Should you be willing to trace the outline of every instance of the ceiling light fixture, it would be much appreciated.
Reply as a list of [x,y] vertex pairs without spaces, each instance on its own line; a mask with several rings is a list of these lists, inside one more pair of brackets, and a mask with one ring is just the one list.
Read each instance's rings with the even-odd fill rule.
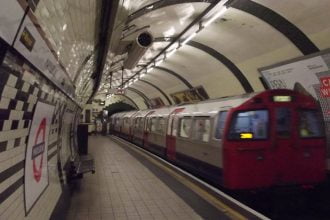
[[166,54],[167,58],[168,58],[173,55],[176,51],[177,49],[175,47],[175,49],[171,51]]
[[187,38],[182,42],[182,45],[184,45],[197,35],[197,33],[195,32],[193,33]]
[[156,66],[160,65],[163,61],[164,60],[160,60],[156,62],[155,61],[155,66]]
[[151,6],[147,6],[146,9],[150,10],[153,9],[154,5],[149,5]]
[[146,71],[147,73],[151,71],[152,71],[154,67],[150,67],[149,68],[148,67]]

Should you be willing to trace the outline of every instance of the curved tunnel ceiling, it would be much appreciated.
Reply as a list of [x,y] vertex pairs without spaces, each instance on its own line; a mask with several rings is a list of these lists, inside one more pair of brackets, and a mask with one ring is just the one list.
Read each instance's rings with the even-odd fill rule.
[[[118,70],[114,72],[116,83],[110,87],[121,87],[123,82],[132,82],[128,80],[137,73],[145,75],[139,83],[137,74],[134,82],[128,87],[138,90],[140,94],[131,95],[133,99],[139,97],[147,103],[146,99],[160,97],[167,105],[172,103],[170,94],[202,85],[212,98],[263,90],[263,85],[259,78],[258,68],[287,59],[318,52],[320,48],[310,37],[311,31],[304,32],[306,25],[298,19],[298,16],[286,16],[296,5],[311,7],[311,3],[302,5],[299,1],[285,2],[287,7],[283,7],[284,1],[276,2],[273,7],[272,1],[233,0],[227,2],[228,9],[224,15],[216,20],[211,26],[202,30],[190,41],[161,63],[147,70],[143,70],[148,63],[152,59],[167,46],[197,17],[208,7],[222,1],[182,1],[179,5],[177,1],[157,1],[146,5],[128,16],[126,20],[126,27],[133,27],[131,31],[146,28],[154,35],[155,43],[140,61],[139,66],[131,71],[127,70],[122,78],[122,63],[125,58],[121,57]],[[185,17],[177,12],[181,9],[186,9]],[[307,11],[301,11],[301,16],[305,15]],[[179,22],[185,20],[185,27]],[[161,55],[160,60],[164,59],[165,55]],[[318,17],[324,20],[324,15]],[[321,0],[317,4],[324,4]],[[329,36],[329,31],[324,35]],[[181,29],[176,28],[181,25]],[[179,15],[183,16],[181,20]],[[161,22],[166,20],[170,22]],[[148,80],[149,84],[144,82]]]
[[[320,0],[308,1],[292,0],[288,1],[282,0],[221,0],[152,0],[130,1],[118,0],[111,5],[105,0],[89,1],[60,1],[52,2],[41,0],[34,13],[61,63],[75,85],[76,98],[82,103],[86,102],[94,90],[105,99],[118,88],[126,87],[126,99],[131,99],[140,108],[145,108],[151,105],[152,99],[159,98],[168,106],[174,103],[171,94],[203,85],[210,98],[215,98],[264,90],[258,69],[267,66],[290,59],[311,54],[330,47],[329,1]],[[118,53],[118,45],[124,45],[126,49],[139,33],[147,31],[153,35],[154,42],[138,62],[137,66],[131,70],[122,68],[128,52]],[[109,47],[100,58],[100,49],[105,48],[98,35],[106,22],[111,29],[104,30],[103,37],[109,36]],[[223,9],[223,13],[208,26],[204,27],[209,19]],[[107,15],[110,23],[107,23],[103,15]],[[184,43],[195,32],[195,37]],[[108,10],[103,10],[102,6],[108,6]]]

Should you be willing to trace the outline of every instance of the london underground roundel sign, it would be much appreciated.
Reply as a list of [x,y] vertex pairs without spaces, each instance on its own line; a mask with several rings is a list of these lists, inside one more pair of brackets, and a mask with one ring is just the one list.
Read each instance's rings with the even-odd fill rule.
[[[45,143],[46,125],[47,121],[46,118],[43,118],[40,124],[35,137],[35,141],[34,145],[32,149],[32,158],[31,158],[33,162],[33,170],[34,178],[36,182],[39,182],[42,174],[43,160],[45,148]],[[40,158],[39,163],[37,161],[38,158]]]
[[[27,215],[33,206],[37,201],[45,190],[48,185],[48,151],[49,135],[51,120],[53,116],[55,106],[40,102],[38,102],[36,105],[34,114],[31,123],[26,150],[25,165],[24,185],[25,201],[25,210]],[[57,141],[53,139],[49,141]]]

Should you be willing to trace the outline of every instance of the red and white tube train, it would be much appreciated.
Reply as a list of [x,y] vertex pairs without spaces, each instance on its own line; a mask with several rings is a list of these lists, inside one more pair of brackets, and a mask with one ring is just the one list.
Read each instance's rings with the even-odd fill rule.
[[111,132],[128,140],[204,178],[213,183],[231,189],[253,189],[277,186],[315,184],[325,179],[326,173],[326,144],[320,110],[316,101],[311,97],[289,90],[271,90],[262,92],[214,100],[180,106],[174,106],[150,110],[124,112],[111,115]]

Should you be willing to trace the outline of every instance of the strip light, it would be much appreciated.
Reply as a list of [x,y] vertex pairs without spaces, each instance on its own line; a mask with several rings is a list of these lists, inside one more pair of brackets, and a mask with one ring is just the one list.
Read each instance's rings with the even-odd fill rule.
[[155,68],[153,67],[147,67],[146,73],[147,72],[149,72],[153,70]]
[[176,51],[178,49],[175,49],[171,51],[167,54],[166,53],[167,58],[168,58],[173,55]]
[[182,45],[184,45],[188,42],[194,37],[198,34],[195,32],[192,34],[182,42]]
[[147,74],[144,73],[140,74],[140,78],[147,76],[145,75]]
[[162,64],[163,60],[160,60],[156,62],[155,65],[156,66],[160,65],[161,62]]

